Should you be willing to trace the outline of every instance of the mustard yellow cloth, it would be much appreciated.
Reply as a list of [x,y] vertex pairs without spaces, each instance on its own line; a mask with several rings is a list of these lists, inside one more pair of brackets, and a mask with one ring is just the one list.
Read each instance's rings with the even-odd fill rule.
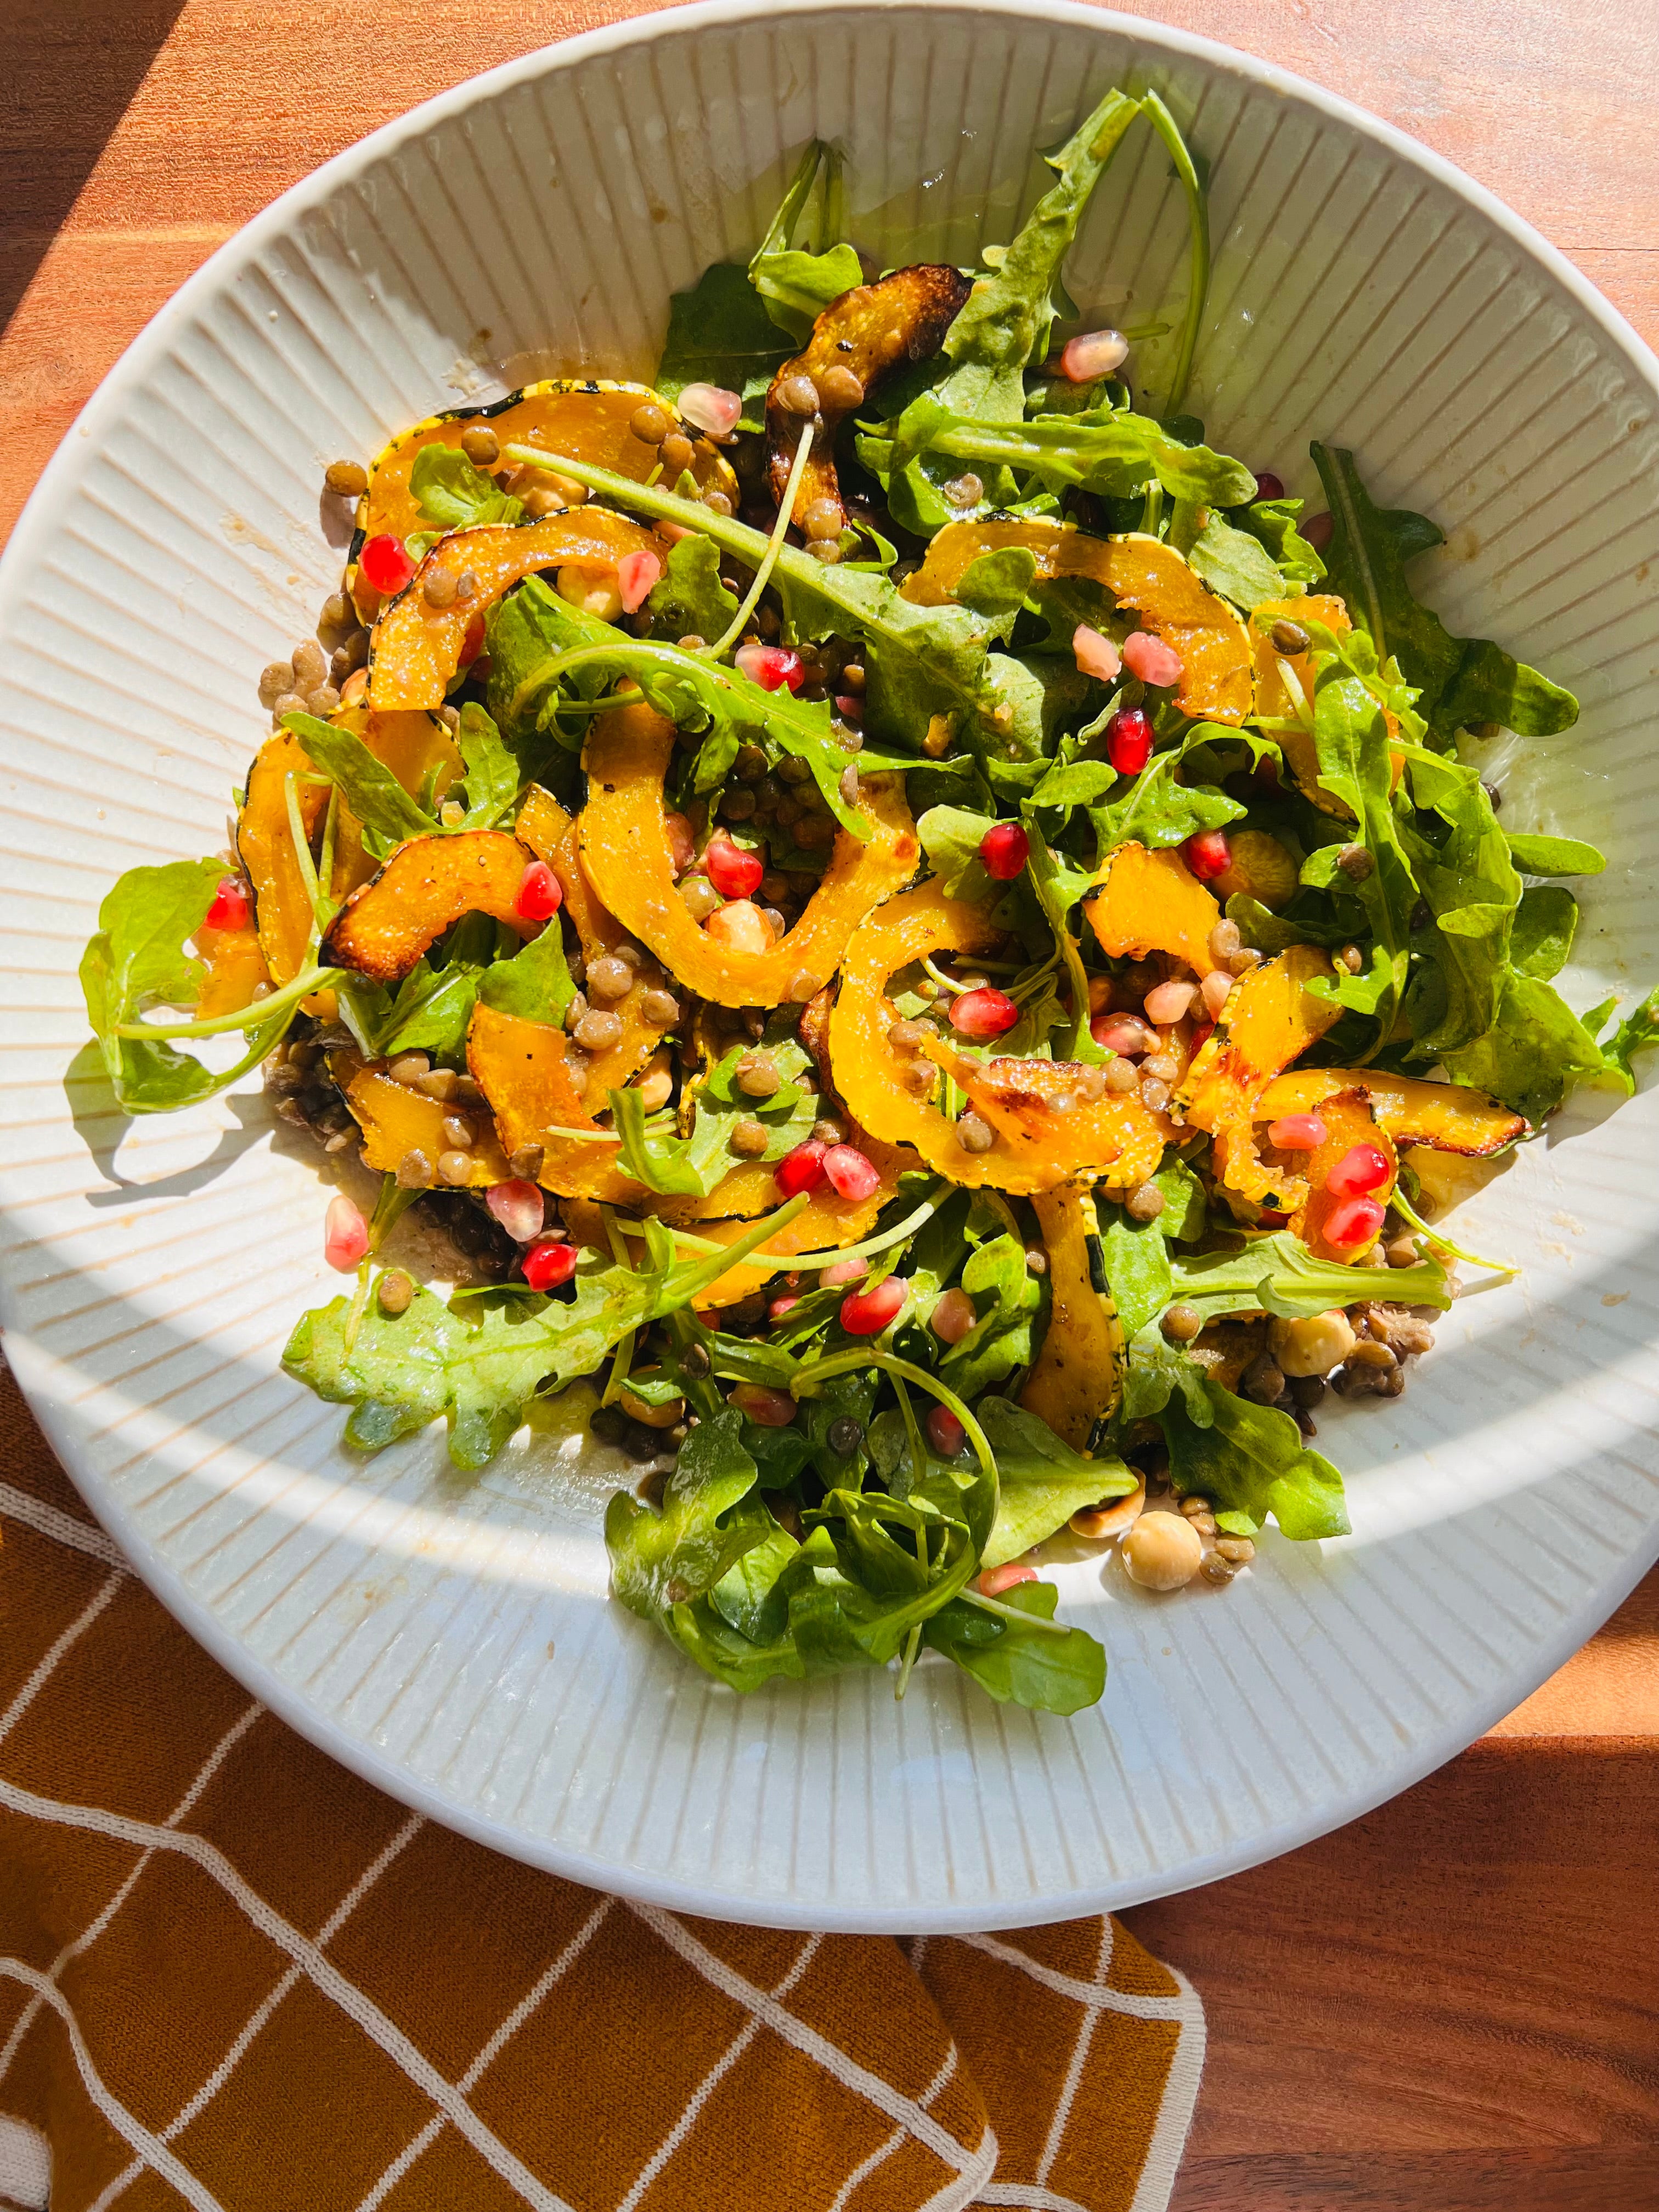
[[984,2204],[1074,2212],[1164,2212],[1200,2081],[1205,2029],[1197,1996],[1111,1921],[1097,1918],[1006,1936],[911,1940],[806,1936],[681,1918],[534,1871],[410,1814],[292,1734],[197,1648],[127,1568],[53,1461],[8,1376],[0,1405],[0,2203],[54,2212],[942,2212]]

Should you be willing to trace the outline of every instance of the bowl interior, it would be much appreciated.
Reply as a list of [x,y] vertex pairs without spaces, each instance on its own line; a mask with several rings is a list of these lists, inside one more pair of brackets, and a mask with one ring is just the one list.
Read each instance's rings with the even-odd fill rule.
[[[1321,1423],[1348,1481],[1355,1535],[1320,1547],[1266,1540],[1257,1568],[1229,1590],[1159,1601],[1081,1557],[1059,1567],[1065,1607],[1109,1644],[1106,1700],[1071,1723],[1006,1711],[927,1663],[898,1706],[884,1674],[734,1699],[606,1601],[600,1514],[623,1463],[586,1442],[579,1401],[556,1409],[476,1481],[456,1477],[434,1433],[359,1464],[338,1449],[339,1417],[279,1374],[292,1322],[334,1291],[320,1261],[319,1156],[270,1120],[256,1085],[190,1115],[123,1124],[88,1062],[75,967],[104,890],[124,867],[222,846],[228,798],[262,735],[256,674],[302,635],[339,569],[318,498],[321,467],[434,410],[550,372],[651,374],[672,292],[717,258],[747,258],[807,137],[844,145],[855,237],[884,260],[972,257],[1010,233],[1054,145],[1110,82],[1158,85],[1211,164],[1216,267],[1193,394],[1212,441],[1319,500],[1309,439],[1353,446],[1378,499],[1428,511],[1449,532],[1418,582],[1455,630],[1495,636],[1580,692],[1583,719],[1561,738],[1487,748],[1508,823],[1591,839],[1607,850],[1565,986],[1577,1005],[1659,979],[1646,690],[1659,672],[1654,365],[1621,325],[1516,222],[1419,149],[1306,86],[1157,26],[1066,7],[853,6],[678,11],[548,51],[448,95],[319,172],[214,258],[118,366],[56,460],[0,568],[6,786],[3,1200],[9,1354],[87,1497],[194,1632],[292,1721],[384,1786],[500,1847],[612,1888],[728,1916],[829,1927],[998,1926],[1133,1901],[1250,1863],[1347,1818],[1449,1755],[1529,1688],[1615,1604],[1659,1544],[1650,1358],[1655,1308],[1652,1100],[1586,1097],[1475,1195],[1461,1218],[1473,1247],[1522,1264],[1522,1278],[1463,1298],[1404,1401]],[[1138,125],[1091,209],[1068,279],[1079,304],[1114,320],[1148,320],[1183,296],[1186,220],[1165,155]],[[1153,341],[1139,361],[1153,394],[1168,367]]]

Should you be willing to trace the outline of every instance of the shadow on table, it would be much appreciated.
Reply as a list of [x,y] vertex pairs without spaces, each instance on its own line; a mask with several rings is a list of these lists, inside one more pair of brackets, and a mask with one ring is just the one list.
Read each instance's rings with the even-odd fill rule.
[[0,131],[6,149],[0,170],[0,335],[3,334],[24,293],[179,15],[180,0],[22,0],[7,16],[6,66],[0,76]]

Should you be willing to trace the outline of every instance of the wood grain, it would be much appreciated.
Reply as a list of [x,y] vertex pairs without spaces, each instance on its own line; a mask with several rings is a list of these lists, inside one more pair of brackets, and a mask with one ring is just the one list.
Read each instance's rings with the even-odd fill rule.
[[[1659,2205],[1659,2035],[1651,1988],[1659,1946],[1659,1573],[1593,1642],[1481,1745],[1389,1807],[1267,1868],[1130,1915],[1142,1938],[1193,1975],[1210,2011],[1210,2068],[1174,2212],[1651,2212]],[[240,0],[15,0],[7,12],[0,108],[0,537],[96,383],[149,317],[222,240],[316,164],[419,100],[528,48],[647,8],[587,0],[357,0],[281,14]],[[1658,339],[1659,47],[1650,0],[1618,9],[1596,0],[1182,0],[1146,12],[1272,59],[1368,106],[1462,165],[1565,250],[1650,340]]]

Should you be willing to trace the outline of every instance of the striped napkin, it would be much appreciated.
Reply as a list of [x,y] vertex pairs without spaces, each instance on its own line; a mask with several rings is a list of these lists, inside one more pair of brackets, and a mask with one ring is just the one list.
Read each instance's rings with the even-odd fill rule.
[[1164,2212],[1200,2083],[1205,2024],[1195,1992],[1109,1918],[1006,1935],[910,1940],[798,1935],[684,1918],[538,1873],[426,1821],[346,1772],[278,1722],[202,1652],[135,1578],[61,1474],[8,1376],[0,1407],[0,2204],[54,2212],[913,2212],[995,2204],[1073,2212]]

